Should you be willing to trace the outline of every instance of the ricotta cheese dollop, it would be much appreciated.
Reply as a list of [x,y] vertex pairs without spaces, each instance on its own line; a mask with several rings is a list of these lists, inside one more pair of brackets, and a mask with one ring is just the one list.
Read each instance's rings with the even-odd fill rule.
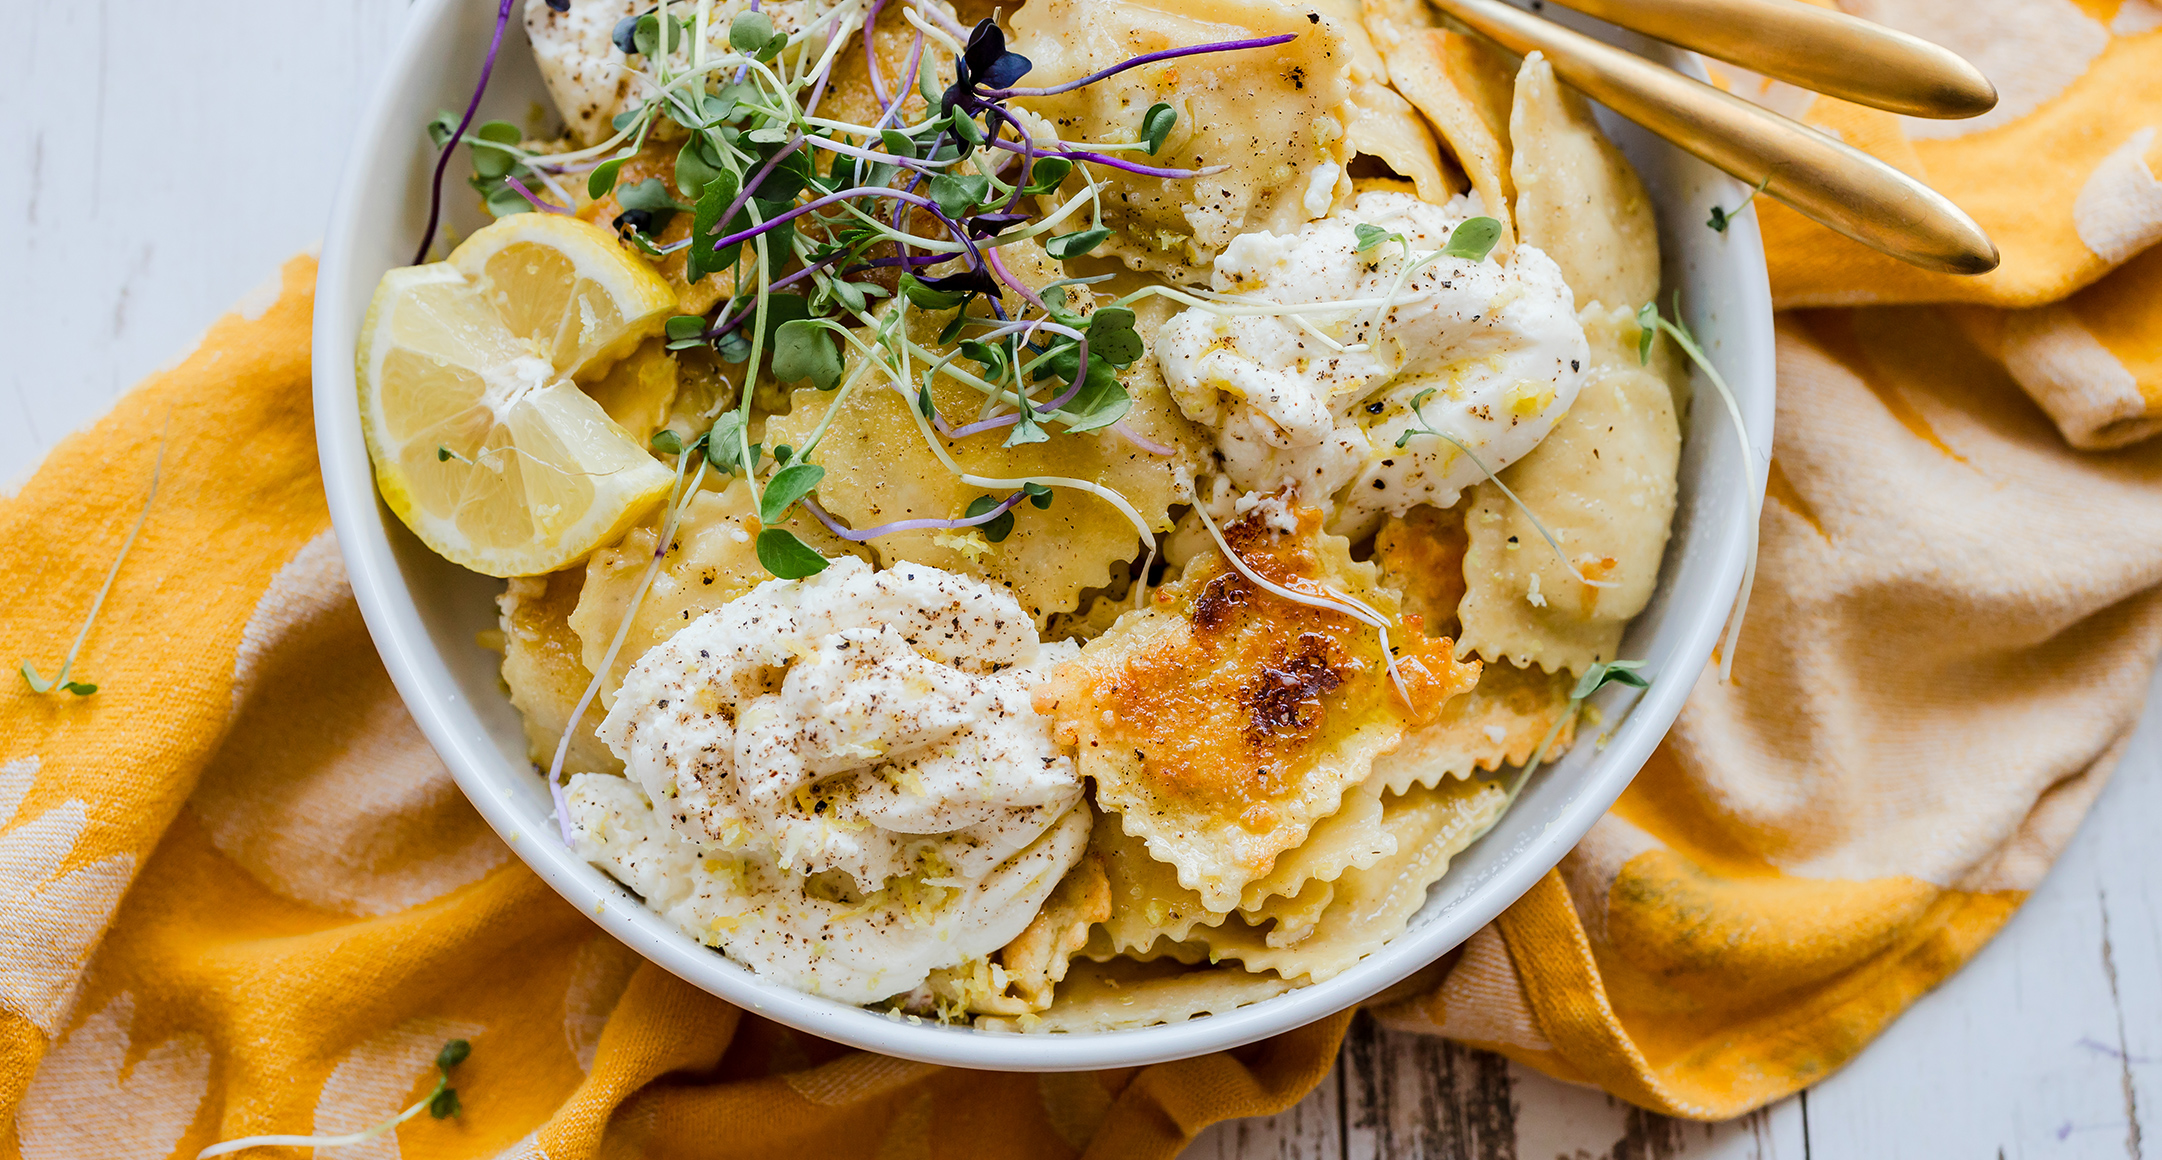
[[780,983],[852,1002],[870,1002],[914,988],[933,970],[995,951],[1024,929],[1059,878],[1079,859],[1089,829],[1076,768],[1029,700],[1047,670],[1075,653],[1073,643],[1040,643],[1032,620],[1003,588],[906,562],[883,572],[846,557],[809,580],[770,582],[687,625],[632,666],[598,735],[625,764],[627,778],[580,775],[567,795],[578,848],[692,933]]
[[[1412,402],[1431,388],[1420,409],[1433,428],[1459,440],[1496,472],[1530,452],[1567,410],[1579,389],[1590,354],[1570,290],[1553,260],[1533,246],[1517,244],[1507,262],[1439,256],[1398,282],[1408,262],[1443,248],[1457,225],[1478,213],[1476,201],[1462,196],[1442,207],[1403,193],[1369,190],[1347,207],[1292,234],[1250,233],[1237,237],[1213,263],[1212,287],[1242,300],[1223,309],[1192,307],[1168,319],[1155,335],[1154,352],[1170,391],[1187,417],[1214,427],[1226,474],[1239,489],[1252,492],[1294,487],[1311,502],[1332,502],[1331,531],[1356,537],[1372,529],[1384,513],[1402,513],[1420,502],[1446,508],[1485,474],[1475,461],[1444,439],[1417,434],[1401,449],[1395,443],[1406,430],[1421,427]],[[1301,314],[1238,313],[1248,306],[1314,304],[1362,299],[1373,307]],[[1357,230],[1364,224],[1396,236],[1361,251]]]

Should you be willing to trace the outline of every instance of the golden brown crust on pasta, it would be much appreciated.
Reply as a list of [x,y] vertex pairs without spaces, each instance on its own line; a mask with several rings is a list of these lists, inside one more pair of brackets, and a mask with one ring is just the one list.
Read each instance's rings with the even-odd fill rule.
[[[1153,857],[1178,867],[1179,882],[1215,912],[1233,908],[1248,883],[1270,874],[1279,855],[1303,841],[1316,821],[1336,811],[1343,791],[1366,779],[1374,757],[1397,744],[1407,721],[1431,717],[1448,698],[1473,685],[1478,668],[1455,661],[1449,640],[1426,637],[1415,620],[1400,621],[1390,641],[1413,704],[1404,706],[1390,681],[1375,630],[1348,615],[1287,601],[1251,583],[1215,551],[1196,559],[1177,583],[1158,590],[1146,611],[1129,615],[1054,673],[1036,695],[1037,710],[1053,716],[1061,742],[1077,745],[1082,771],[1096,782],[1098,807],[1121,814],[1124,831],[1145,840]],[[1266,504],[1225,528],[1226,539],[1253,571],[1277,585],[1312,595],[1346,591],[1394,620],[1396,601],[1378,585],[1373,565],[1353,563],[1344,540],[1322,534],[1320,512],[1298,508],[1294,533],[1275,529]]]

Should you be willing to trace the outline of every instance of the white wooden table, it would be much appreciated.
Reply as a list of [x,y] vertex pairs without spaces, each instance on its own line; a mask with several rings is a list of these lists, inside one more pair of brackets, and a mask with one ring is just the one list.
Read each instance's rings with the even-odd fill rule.
[[[150,0],[0,0],[0,340],[0,481],[25,475],[51,444],[95,418],[119,393],[188,345],[224,308],[317,238],[349,136],[405,16],[405,0],[221,0],[217,5]],[[1922,1001],[1849,1067],[1802,1095],[1739,1121],[1710,1127],[1668,1120],[1437,1040],[1380,1034],[1362,1019],[1332,1077],[1291,1113],[1211,1130],[1190,1157],[1630,1158],[1875,1158],[2162,1157],[2162,772],[2162,711],[2149,711],[2149,722],[2066,856],[2001,936],[1951,982]]]

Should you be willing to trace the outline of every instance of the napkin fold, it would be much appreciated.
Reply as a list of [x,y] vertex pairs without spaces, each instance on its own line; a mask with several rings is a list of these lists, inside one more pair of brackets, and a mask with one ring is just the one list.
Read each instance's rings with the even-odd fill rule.
[[[58,448],[0,512],[0,658],[53,674],[141,519],[69,675],[96,693],[38,692],[11,676],[0,708],[0,1157],[183,1156],[236,1135],[356,1131],[428,1094],[445,1040],[473,1044],[453,1076],[464,1109],[346,1149],[346,1157],[852,1156],[1171,1156],[1209,1122],[1286,1108],[1327,1073],[1348,1013],[1247,1049],[1170,1064],[1062,1076],[960,1072],[847,1051],[741,1012],[643,962],[553,895],[484,827],[404,712],[361,626],[328,525],[314,449],[307,361],[313,261],[287,264],[272,305],[218,322],[193,353]],[[1780,396],[1759,576],[1729,685],[1698,674],[1690,707],[1632,788],[1557,871],[1468,944],[1446,974],[1376,1007],[1391,1024],[1453,1036],[1670,1115],[1724,1118],[1786,1095],[1835,1069],[1991,937],[2068,841],[2133,727],[2162,642],[2162,452],[2140,441],[2162,422],[2162,148],[2162,11],[2147,0],[1975,0],[1947,27],[1919,0],[1868,0],[1868,15],[1971,51],[2007,98],[1979,123],[1914,122],[1815,97],[1804,118],[1933,182],[1976,216],[2006,253],[2001,271],[1975,280],[1924,274],[1890,262],[1760,200],[1780,318]],[[1771,104],[1797,95],[1729,78]]]

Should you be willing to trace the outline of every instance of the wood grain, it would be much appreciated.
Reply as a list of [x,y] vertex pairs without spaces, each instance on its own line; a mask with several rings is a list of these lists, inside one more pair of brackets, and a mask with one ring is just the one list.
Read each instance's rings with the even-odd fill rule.
[[[96,418],[119,392],[186,349],[208,323],[319,235],[351,132],[382,71],[407,9],[405,0],[346,0],[322,4],[229,0],[213,5],[147,0],[0,0],[0,165],[0,332],[0,481],[21,478],[56,440]],[[1663,1119],[1456,1045],[1385,1033],[1360,1020],[1331,1079],[1291,1112],[1210,1129],[1188,1155],[1316,1160],[1416,1157],[1612,1160],[1677,1157],[1753,1160],[1935,1160],[1940,1157],[2162,1158],[2162,760],[2161,705],[2150,703],[2147,723],[2065,858],[1998,939],[1940,991],[1926,998],[1851,1064],[1804,1095],[1728,1125],[1704,1126]]]

